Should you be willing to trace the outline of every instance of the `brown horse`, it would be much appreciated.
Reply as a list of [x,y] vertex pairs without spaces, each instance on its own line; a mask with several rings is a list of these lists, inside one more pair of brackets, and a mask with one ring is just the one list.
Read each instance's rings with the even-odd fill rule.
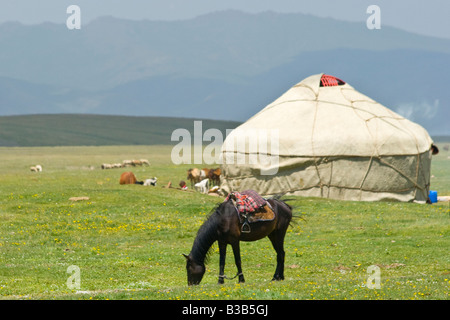
[[221,169],[219,168],[215,169],[213,169],[209,170],[209,174],[208,176],[212,183],[212,184],[219,185],[220,185],[220,181]]
[[188,285],[195,285],[200,283],[206,270],[205,265],[209,250],[215,241],[218,241],[220,257],[220,267],[218,284],[223,284],[225,278],[224,274],[226,250],[228,244],[232,245],[239,282],[245,282],[241,267],[240,246],[240,241],[255,241],[268,236],[277,254],[277,266],[272,280],[284,280],[284,261],[285,257],[284,246],[284,238],[288,227],[292,218],[292,208],[278,197],[274,197],[267,200],[270,204],[275,214],[275,218],[270,221],[259,221],[251,223],[251,232],[245,234],[241,230],[242,224],[240,221],[236,208],[231,200],[226,201],[218,205],[213,212],[200,228],[195,239],[191,252],[187,255],[183,254],[186,259],[186,267],[187,271]]

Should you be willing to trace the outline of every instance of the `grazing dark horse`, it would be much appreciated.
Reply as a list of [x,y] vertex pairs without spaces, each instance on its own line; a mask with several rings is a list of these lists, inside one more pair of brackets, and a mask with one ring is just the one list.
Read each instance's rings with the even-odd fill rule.
[[238,216],[236,208],[231,200],[225,201],[218,206],[200,228],[195,239],[191,252],[187,255],[183,254],[187,260],[186,267],[187,271],[188,285],[195,285],[200,283],[205,272],[205,265],[209,250],[215,241],[218,241],[220,256],[220,270],[218,284],[224,284],[224,274],[226,250],[228,244],[232,245],[239,282],[245,282],[241,267],[240,246],[240,241],[255,241],[268,236],[277,254],[277,266],[272,280],[284,280],[284,261],[285,257],[284,244],[284,238],[288,227],[292,218],[292,208],[283,201],[276,198],[271,198],[267,200],[270,204],[275,214],[275,219],[268,221],[259,221],[251,223],[251,232],[247,233],[240,232],[242,225]]

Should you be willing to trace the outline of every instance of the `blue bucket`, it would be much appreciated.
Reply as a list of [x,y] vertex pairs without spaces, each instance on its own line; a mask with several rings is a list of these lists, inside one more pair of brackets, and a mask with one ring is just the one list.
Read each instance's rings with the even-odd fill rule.
[[429,198],[431,202],[432,203],[436,203],[437,201],[437,191],[430,190],[429,193]]

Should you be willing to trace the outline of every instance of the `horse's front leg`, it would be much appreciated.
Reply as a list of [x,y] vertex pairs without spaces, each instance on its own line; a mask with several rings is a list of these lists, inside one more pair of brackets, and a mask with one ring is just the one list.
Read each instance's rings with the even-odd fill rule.
[[242,271],[241,263],[240,248],[239,241],[236,241],[238,242],[232,244],[233,252],[235,260],[235,265],[236,263],[237,268],[239,283],[244,283],[245,281]]
[[224,274],[225,265],[226,255],[227,243],[219,241],[219,251],[220,255],[219,268],[219,277],[218,284],[223,284],[225,275]]

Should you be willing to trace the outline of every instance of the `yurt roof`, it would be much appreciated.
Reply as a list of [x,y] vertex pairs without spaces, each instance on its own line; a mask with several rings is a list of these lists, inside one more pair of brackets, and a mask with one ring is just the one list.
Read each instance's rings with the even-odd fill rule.
[[408,155],[422,153],[430,149],[432,141],[425,129],[354,89],[351,85],[335,77],[322,74],[317,74],[309,77],[295,85],[236,129],[243,130],[250,129],[278,130],[279,138],[279,155],[288,156],[366,156],[389,155]]

